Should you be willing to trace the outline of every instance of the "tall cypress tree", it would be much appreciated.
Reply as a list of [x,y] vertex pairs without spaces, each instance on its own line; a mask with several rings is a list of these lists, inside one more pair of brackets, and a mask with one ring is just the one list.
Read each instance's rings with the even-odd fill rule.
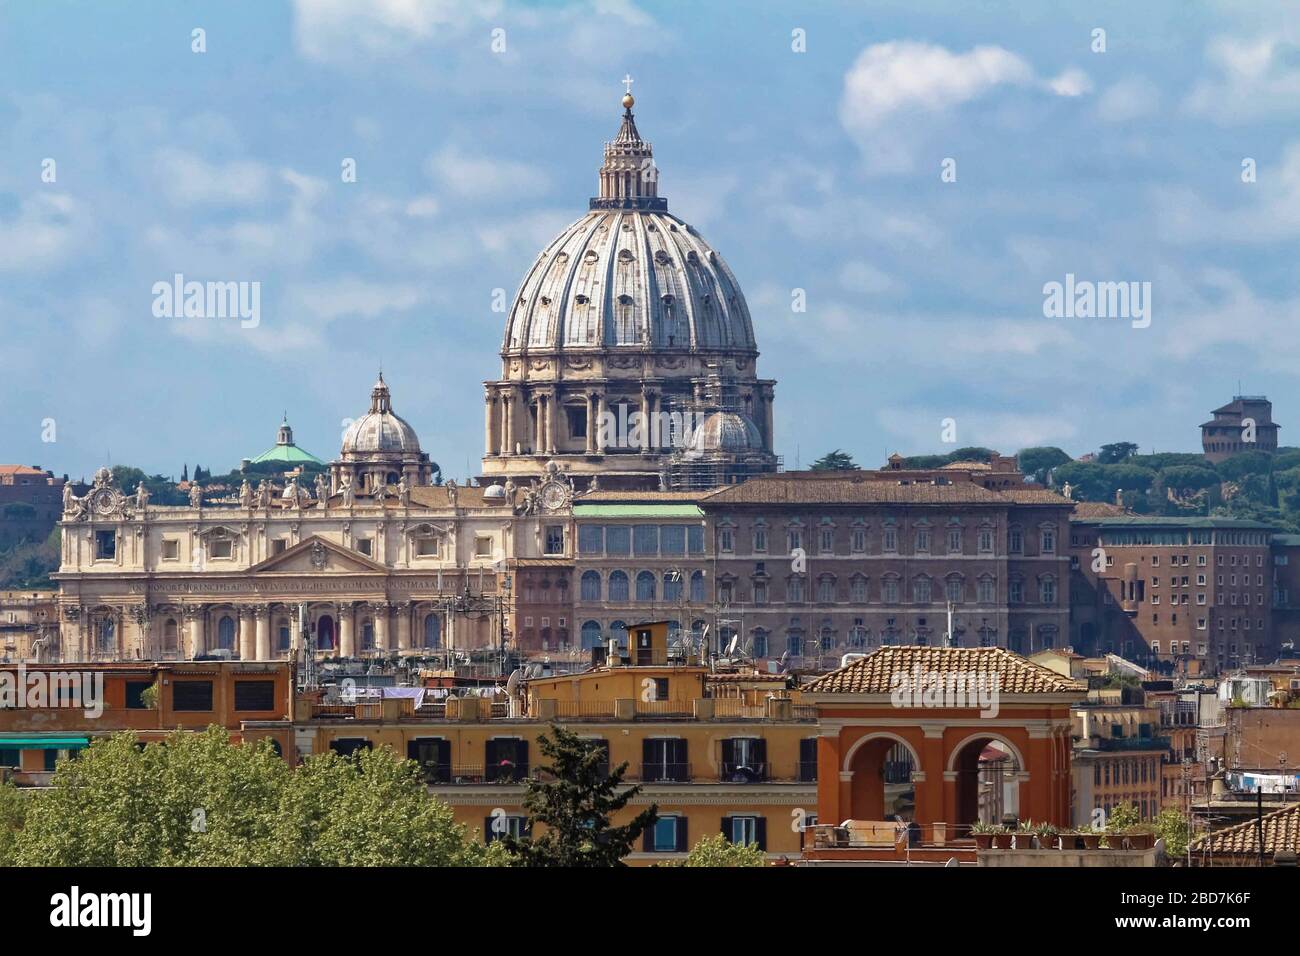
[[542,753],[552,764],[538,769],[550,779],[529,778],[523,805],[528,812],[528,833],[535,823],[545,824],[546,832],[537,837],[504,837],[504,846],[523,866],[589,867],[623,867],[622,861],[646,828],[659,818],[654,804],[624,826],[612,826],[609,819],[643,789],[638,785],[623,789],[623,779],[628,763],[608,769],[608,751],[601,742],[585,739],[552,722],[553,740],[542,734],[537,740]]

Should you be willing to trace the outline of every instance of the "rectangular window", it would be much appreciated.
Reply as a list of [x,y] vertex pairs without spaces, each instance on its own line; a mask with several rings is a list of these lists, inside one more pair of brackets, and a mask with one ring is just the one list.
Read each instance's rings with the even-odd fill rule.
[[175,539],[166,539],[162,543],[161,554],[162,560],[179,560],[179,542]]
[[679,848],[679,829],[685,829],[679,826],[679,821],[684,822],[678,817],[667,816],[659,818],[653,828],[650,838],[650,849],[654,852],[677,852]]
[[172,710],[180,712],[211,712],[213,708],[213,682],[209,680],[176,680],[172,686]]
[[579,554],[600,554],[603,550],[604,528],[599,525],[583,525],[578,526],[578,540]]
[[834,533],[833,529],[822,529],[820,533],[819,548],[819,552],[823,554],[834,554]]
[[686,554],[685,526],[679,525],[664,525],[659,527],[660,548],[662,555],[679,556]]
[[125,705],[127,709],[146,709],[143,697],[144,692],[154,685],[149,681],[127,681],[125,685]]
[[659,553],[659,527],[655,525],[637,525],[634,527],[633,546],[635,555],[655,555]]
[[887,528],[883,530],[882,541],[882,550],[886,553],[897,553],[897,531],[893,528]]
[[276,538],[271,543],[271,554],[276,555],[284,553],[287,549],[287,539],[283,538]]
[[[426,535],[417,539],[416,546],[417,557],[436,557],[439,553],[439,537],[432,535]],[[370,539],[360,539],[358,543],[358,550],[368,554]]]
[[687,544],[688,552],[692,554],[702,554],[704,551],[704,529],[702,525],[693,525],[687,527]]
[[852,533],[851,544],[852,551],[855,553],[864,553],[866,549],[866,533],[865,529],[859,528],[855,528]]
[[96,560],[111,560],[116,558],[116,532],[109,530],[104,530],[95,532],[96,550]]
[[[424,556],[437,554],[437,539],[432,537],[419,538],[418,554]],[[357,543],[357,550],[367,556],[373,556],[373,538],[358,538]]]
[[215,559],[228,559],[232,557],[233,553],[233,540],[224,538],[217,538],[210,541],[210,556]]
[[493,554],[494,550],[492,537],[488,536],[476,536],[475,541],[475,556],[479,558],[490,558]]
[[767,533],[765,528],[757,527],[753,531],[753,551],[757,553],[766,553],[767,549]]
[[612,555],[625,556],[630,554],[631,544],[631,532],[629,526],[616,525],[605,527],[605,549],[607,554]]
[[564,529],[562,525],[548,525],[545,529],[545,555],[562,555],[564,552]]
[[235,711],[275,711],[275,682],[270,680],[236,680],[234,689]]

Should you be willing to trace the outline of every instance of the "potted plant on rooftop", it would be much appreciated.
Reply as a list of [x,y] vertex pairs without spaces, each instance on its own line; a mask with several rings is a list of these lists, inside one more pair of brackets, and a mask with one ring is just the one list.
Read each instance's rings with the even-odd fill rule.
[[971,834],[975,842],[977,849],[987,850],[992,848],[995,835],[1004,831],[1000,825],[978,821],[971,825]]

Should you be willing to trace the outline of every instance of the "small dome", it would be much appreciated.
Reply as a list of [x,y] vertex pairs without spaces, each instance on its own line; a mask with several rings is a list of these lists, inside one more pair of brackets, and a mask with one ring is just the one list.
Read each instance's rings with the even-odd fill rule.
[[412,427],[392,410],[389,390],[381,375],[372,392],[372,402],[369,412],[356,420],[345,432],[341,450],[343,456],[358,454],[393,453],[420,454],[419,439]]
[[696,429],[689,442],[688,454],[701,455],[719,452],[729,453],[762,452],[764,448],[762,437],[756,425],[745,415],[732,411],[718,411],[709,414]]
[[483,494],[484,500],[499,501],[505,499],[505,489],[500,483],[494,483],[486,488]]

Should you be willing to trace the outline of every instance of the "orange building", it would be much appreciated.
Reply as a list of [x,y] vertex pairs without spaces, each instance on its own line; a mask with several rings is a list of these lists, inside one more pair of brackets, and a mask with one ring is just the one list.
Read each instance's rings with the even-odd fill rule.
[[[827,825],[847,823],[849,828],[886,830],[900,818],[913,828],[913,852],[923,855],[928,847],[943,855],[952,855],[946,844],[969,837],[971,824],[1002,822],[980,816],[998,812],[1059,826],[1070,824],[1071,705],[1084,698],[1087,686],[1029,662],[1003,648],[886,647],[804,685],[804,699],[816,707],[818,716],[818,819]],[[899,779],[896,764],[902,762],[912,794],[894,795],[888,781]],[[887,855],[894,852],[894,841],[886,834]]]
[[291,753],[292,669],[288,662],[247,663],[213,662],[182,663],[14,665],[0,666],[0,764],[18,785],[40,785],[46,783],[58,757],[87,747],[94,738],[129,729],[142,741],[159,740],[176,729],[201,730],[214,723],[229,730],[234,740],[272,737],[281,753]]

